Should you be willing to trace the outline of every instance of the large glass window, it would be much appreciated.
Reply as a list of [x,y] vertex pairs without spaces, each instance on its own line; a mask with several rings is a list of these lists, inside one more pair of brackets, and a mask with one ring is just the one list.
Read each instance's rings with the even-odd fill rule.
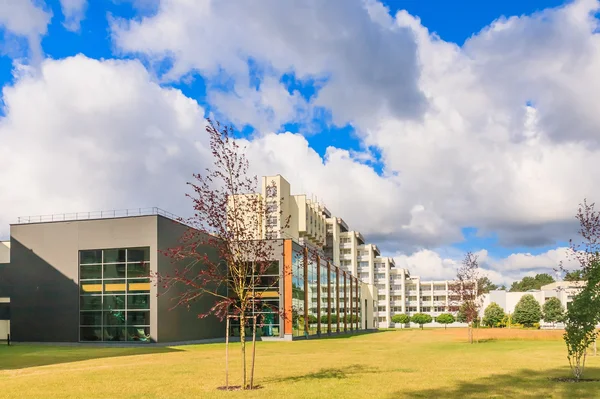
[[321,298],[321,314],[321,333],[325,333],[328,332],[328,300],[329,296],[328,279],[328,265],[326,261],[320,259],[320,276]]
[[149,273],[150,251],[149,247],[94,250],[84,250],[79,253],[80,264],[79,268],[80,300],[80,341],[131,341],[150,342],[150,284]]
[[310,299],[309,306],[308,318],[309,322],[309,334],[313,335],[317,333],[317,323],[318,307],[321,305],[317,303],[317,298],[318,293],[317,289],[318,285],[317,264],[312,255],[308,255],[307,259],[308,265],[308,285],[306,288],[308,291],[308,295]]
[[305,335],[305,304],[304,271],[304,251],[302,247],[298,246],[294,245],[292,256],[292,314],[293,336],[301,336]]

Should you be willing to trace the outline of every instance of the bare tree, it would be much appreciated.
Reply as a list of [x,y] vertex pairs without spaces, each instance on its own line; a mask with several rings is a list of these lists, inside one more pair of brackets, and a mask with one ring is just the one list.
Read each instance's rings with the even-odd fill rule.
[[[157,281],[167,290],[177,285],[179,290],[174,306],[185,306],[189,308],[192,302],[206,296],[214,298],[213,306],[207,312],[197,315],[202,318],[212,314],[221,319],[227,318],[227,338],[229,334],[229,319],[239,320],[239,336],[241,343],[242,371],[242,389],[247,389],[246,344],[246,326],[253,320],[252,328],[255,332],[257,319],[254,315],[270,305],[260,300],[265,292],[278,283],[272,278],[267,281],[261,276],[272,273],[276,247],[273,241],[263,238],[274,238],[289,224],[289,216],[285,221],[276,203],[282,199],[277,196],[277,188],[274,183],[266,187],[266,198],[258,193],[258,177],[248,175],[249,163],[235,139],[231,128],[208,120],[207,128],[214,165],[203,174],[194,174],[195,181],[188,183],[194,192],[186,195],[193,201],[194,216],[181,221],[190,227],[180,240],[180,245],[164,252],[177,264],[175,273],[171,275],[156,275]],[[283,317],[283,313],[278,309],[269,309]],[[228,386],[228,376],[226,368],[226,380]],[[252,363],[251,377],[254,370]]]
[[482,293],[478,289],[478,282],[480,278],[480,273],[478,260],[478,256],[468,251],[457,271],[456,280],[449,284],[449,290],[451,310],[458,312],[458,320],[468,324],[468,341],[473,344],[473,322],[478,319],[480,309],[483,303]]

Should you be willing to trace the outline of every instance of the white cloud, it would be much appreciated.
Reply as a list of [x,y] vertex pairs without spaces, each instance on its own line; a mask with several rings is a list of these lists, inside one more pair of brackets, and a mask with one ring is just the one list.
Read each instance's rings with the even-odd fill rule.
[[[9,33],[27,39],[32,60],[34,64],[41,62],[42,56],[42,51],[40,43],[42,36],[46,34],[48,25],[53,14],[38,6],[41,3],[33,0],[5,0],[0,3],[0,27],[4,27]],[[3,48],[4,52],[14,53],[19,50]]]
[[[550,244],[574,236],[573,213],[581,199],[600,197],[598,168],[600,119],[595,111],[598,107],[600,51],[596,20],[589,15],[599,7],[597,1],[578,1],[559,9],[496,21],[460,47],[429,34],[419,20],[403,12],[393,16],[377,1],[285,2],[266,0],[249,7],[246,2],[165,0],[149,15],[133,21],[113,21],[113,36],[119,49],[159,63],[169,58],[173,66],[162,79],[182,79],[199,72],[207,81],[209,104],[237,124],[250,123],[262,130],[248,145],[255,172],[261,174],[281,174],[291,181],[294,192],[316,194],[332,211],[389,252],[405,251],[414,255],[396,257],[420,274],[437,278],[452,276],[455,257],[429,251],[458,241],[461,227],[472,226],[485,233],[496,232],[503,243],[526,245]],[[40,76],[21,75],[4,93],[5,117],[0,120],[0,136],[4,142],[0,155],[15,167],[0,172],[0,207],[4,223],[21,214],[149,205],[159,205],[180,214],[190,206],[183,198],[184,182],[207,161],[193,145],[202,138],[203,109],[177,91],[159,87],[139,63],[128,61],[93,61],[81,56],[64,60],[43,62]],[[289,133],[276,135],[269,132],[289,121],[309,121],[318,106],[331,112],[334,123],[355,125],[363,148],[378,147],[384,168],[381,176],[363,162],[372,154],[330,147],[322,160],[301,135]],[[486,267],[496,280],[517,278],[520,274],[554,267],[559,255],[547,253],[532,260],[522,254],[502,260],[486,259]],[[13,34],[38,38],[44,34],[50,15],[33,6],[12,22],[0,8],[0,20]],[[298,79],[323,81],[323,88],[308,102],[296,93],[290,94],[279,80],[284,73],[294,73]],[[259,83],[250,77],[248,58],[258,67]]]
[[[224,74],[235,82],[234,92],[229,96],[249,96],[247,104],[259,115],[269,111],[278,112],[267,99],[266,104],[255,100],[257,95],[268,96],[274,89],[273,84],[250,91],[248,60],[252,59],[268,78],[278,80],[284,73],[294,73],[298,79],[320,78],[328,80],[311,104],[333,110],[333,121],[341,125],[355,120],[374,121],[379,117],[391,115],[412,118],[418,117],[425,107],[424,98],[416,86],[418,74],[415,42],[409,30],[384,21],[381,7],[370,1],[368,5],[369,11],[362,1],[332,0],[326,2],[263,0],[259,2],[202,0],[194,2],[183,0],[163,0],[154,15],[137,20],[126,21],[118,20],[113,23],[113,33],[116,43],[123,51],[144,54],[153,61],[172,60],[173,66],[166,76],[175,80],[194,70],[213,80]],[[247,113],[245,107],[239,115],[236,108],[227,109],[229,117],[237,121]],[[268,125],[274,129],[279,127],[278,119]],[[295,120],[291,114],[288,119]]]
[[85,13],[87,6],[87,0],[60,0],[61,8],[65,19],[63,24],[67,30],[76,31],[80,30],[80,25],[81,21],[85,18]]
[[[113,24],[115,42],[123,51],[136,53],[155,61],[169,58],[174,64],[167,76],[175,79],[197,70],[210,82],[223,80],[222,72],[234,81],[233,90],[227,93],[209,91],[216,108],[238,124],[247,121],[267,131],[289,121],[310,119],[312,106],[321,106],[331,111],[333,121],[340,125],[350,122],[356,127],[365,148],[373,146],[381,151],[384,168],[383,181],[371,173],[366,179],[375,179],[376,183],[344,177],[330,182],[301,176],[290,178],[293,185],[305,185],[330,202],[339,202],[337,212],[351,219],[376,240],[408,248],[418,244],[430,248],[456,241],[461,227],[475,226],[485,233],[496,232],[502,244],[547,245],[575,234],[573,212],[584,197],[600,197],[600,187],[589,183],[600,178],[595,162],[598,156],[600,123],[598,115],[600,82],[596,70],[600,69],[600,42],[596,33],[597,21],[592,15],[598,7],[598,1],[576,1],[564,7],[542,11],[534,15],[500,19],[471,37],[462,48],[430,34],[420,21],[403,11],[392,17],[378,1],[331,1],[317,4],[264,1],[250,7],[244,2],[163,0],[153,16]],[[328,78],[311,103],[289,93],[277,82],[281,74],[292,71],[300,78]],[[246,61],[250,56],[260,68],[264,85],[256,89],[250,78]],[[351,199],[335,200],[338,192],[369,192],[360,208]],[[293,163],[288,169],[311,170],[308,164]],[[370,210],[367,219],[356,214],[357,209]]]
[[[480,267],[479,275],[486,276],[496,284],[510,286],[513,282],[521,279],[525,276],[533,276],[539,273],[548,273],[556,279],[556,271],[561,263],[566,269],[572,269],[577,265],[565,247],[560,247],[540,254],[534,255],[527,253],[514,253],[504,258],[492,258],[485,249],[474,252],[478,259]],[[464,254],[452,249],[446,256],[442,255],[445,251],[439,249],[435,251],[425,249],[414,252],[410,255],[400,254],[394,256],[396,267],[408,269],[412,275],[420,276],[423,280],[441,280],[446,279],[451,280],[456,278],[457,269],[461,266]]]
[[96,61],[80,55],[59,61],[45,60],[38,74],[21,76],[14,85],[3,89],[4,117],[0,119],[0,158],[7,167],[0,169],[0,231],[6,235],[7,224],[25,215],[158,206],[175,211],[186,210],[189,205],[184,195],[191,174],[207,166],[206,136],[203,132],[204,110],[177,90],[163,88],[152,82],[142,65],[133,61]]

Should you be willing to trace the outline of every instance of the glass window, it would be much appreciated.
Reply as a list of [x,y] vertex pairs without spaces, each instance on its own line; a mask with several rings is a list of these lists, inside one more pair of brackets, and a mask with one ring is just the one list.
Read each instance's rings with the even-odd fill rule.
[[126,274],[126,267],[125,263],[117,263],[115,264],[105,264],[103,267],[104,273],[103,278],[105,279],[120,278],[122,279],[126,277],[125,272]]
[[115,249],[80,251],[80,341],[133,341],[150,342],[150,298],[149,261],[150,248]]
[[127,341],[133,341],[150,342],[150,328],[141,326],[135,326],[133,327],[129,327],[127,331],[128,332],[127,337]]
[[105,295],[104,298],[104,304],[103,308],[106,310],[125,310],[126,308],[126,296],[124,295]]
[[110,250],[104,250],[104,258],[103,263],[121,263],[125,262],[126,258],[126,250],[124,249],[112,249]]
[[125,341],[127,337],[126,329],[122,327],[105,327],[104,329],[104,333],[103,335],[104,341]]
[[126,312],[123,310],[113,310],[111,311],[107,311],[103,312],[104,316],[104,325],[112,326],[116,326],[125,325],[126,316]]
[[127,277],[129,278],[148,277],[150,274],[149,266],[149,262],[143,261],[133,263],[127,263]]
[[80,330],[80,340],[83,341],[101,341],[102,339],[102,329],[97,327],[81,327]]
[[80,263],[83,264],[97,264],[102,263],[102,250],[88,250],[84,251],[80,251]]
[[86,295],[82,295],[80,298],[80,309],[83,310],[101,310],[102,308],[102,296],[98,295],[94,296]]
[[81,312],[80,317],[80,324],[90,326],[90,325],[95,326],[93,325],[101,326],[102,324],[102,312],[100,311],[88,311],[84,312]]
[[127,324],[132,325],[149,325],[150,323],[150,312],[148,311],[128,311],[127,314]]
[[149,262],[150,260],[150,252],[148,247],[144,248],[138,248],[128,249],[127,252],[127,262],[143,262],[141,261]]
[[102,278],[102,265],[82,265],[80,268],[80,279],[84,280],[89,279],[95,279]]
[[150,309],[150,295],[128,295],[127,298],[127,308],[130,309]]

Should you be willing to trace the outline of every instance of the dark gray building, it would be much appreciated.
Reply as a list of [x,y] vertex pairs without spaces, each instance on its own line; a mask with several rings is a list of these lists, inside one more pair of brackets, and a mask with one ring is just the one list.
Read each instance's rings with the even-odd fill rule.
[[[10,262],[0,265],[0,298],[10,298],[10,326],[11,340],[19,342],[134,341],[139,342],[175,342],[215,338],[224,336],[224,323],[212,316],[200,320],[197,314],[206,312],[212,305],[213,299],[206,295],[201,301],[193,303],[191,308],[173,307],[178,293],[173,287],[167,291],[151,282],[150,276],[155,273],[166,274],[175,271],[171,260],[160,251],[176,246],[188,227],[177,222],[168,214],[154,208],[150,215],[116,217],[104,214],[97,218],[90,214],[88,220],[81,220],[82,214],[73,216],[71,221],[67,214],[59,221],[47,221],[41,218],[22,220],[10,227]],[[209,256],[216,256],[211,247],[205,249]]]

